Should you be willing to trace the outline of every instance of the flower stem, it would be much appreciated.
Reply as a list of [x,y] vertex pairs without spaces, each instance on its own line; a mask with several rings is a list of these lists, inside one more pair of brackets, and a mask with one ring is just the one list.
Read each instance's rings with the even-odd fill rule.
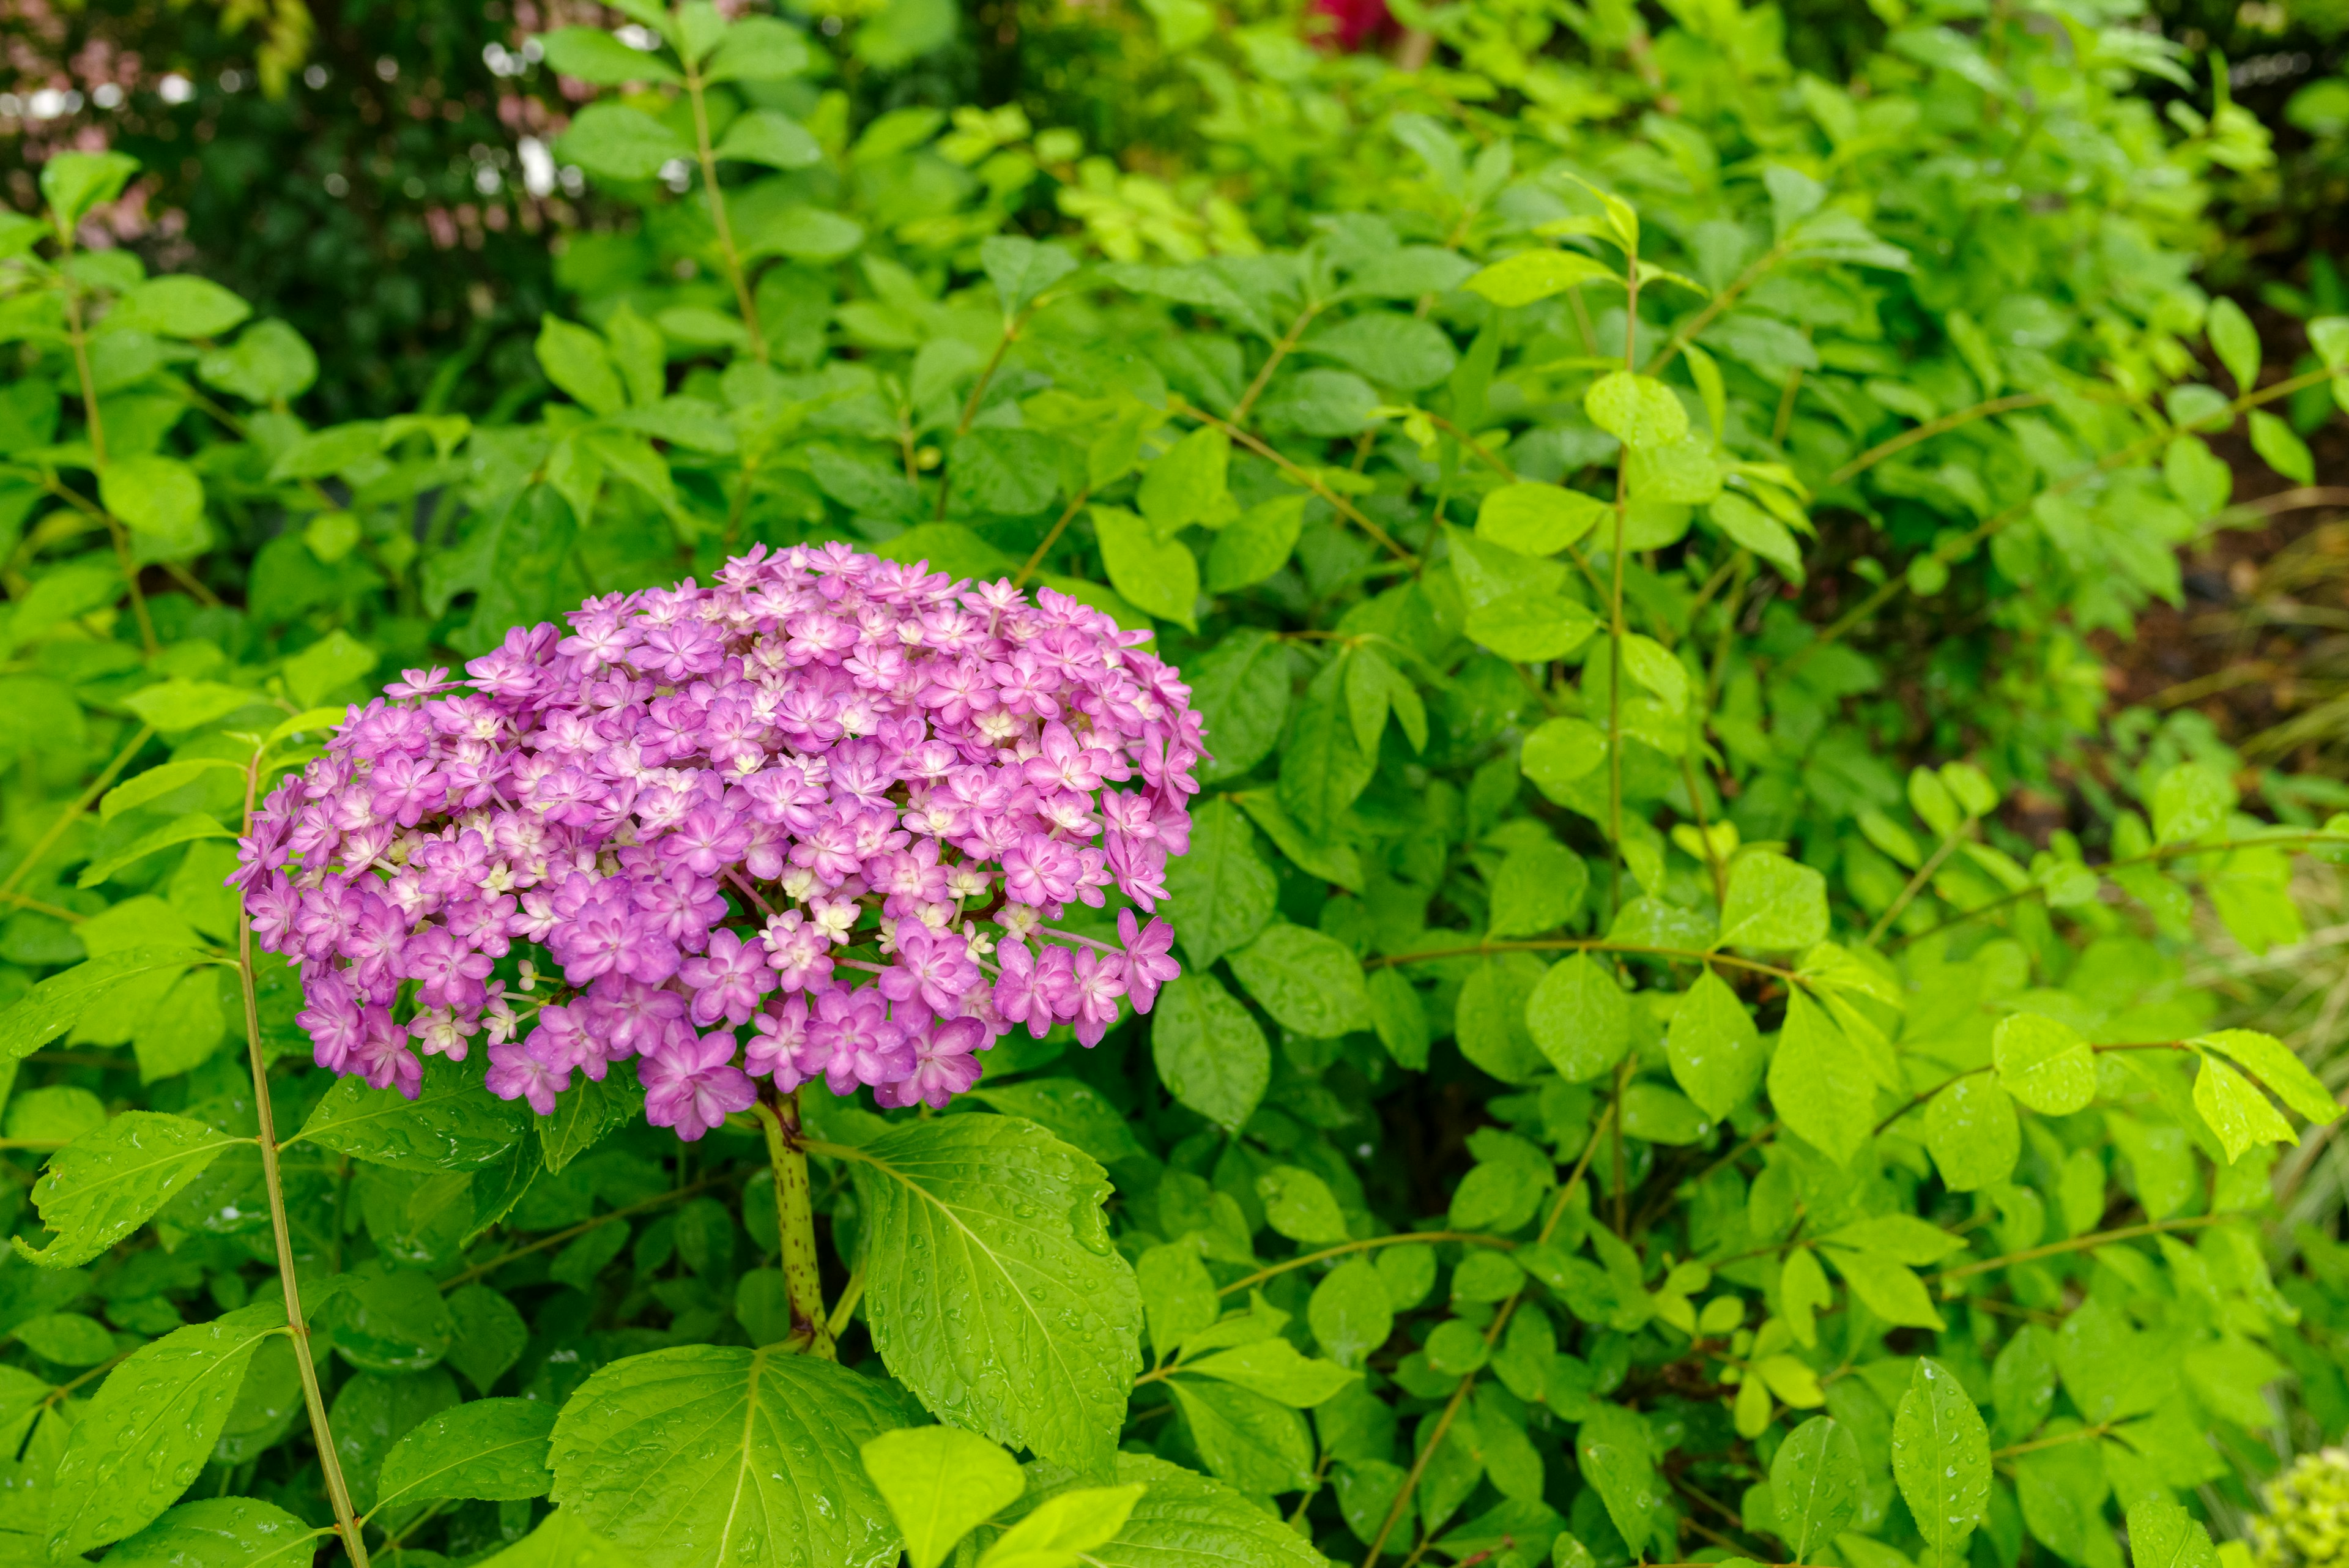
[[772,1168],[782,1267],[793,1326],[792,1337],[809,1353],[827,1360],[836,1359],[833,1335],[824,1309],[812,1220],[812,1195],[796,1090],[779,1095],[770,1083],[761,1085],[761,1096],[753,1108],[765,1132]]
[[[263,1171],[289,1331],[326,1490],[353,1568],[368,1568],[368,1558],[360,1524],[331,1431],[299,1293],[267,1079],[267,1065],[261,1044],[250,919],[240,901],[238,929],[238,971],[244,1014]],[[249,835],[261,760],[258,751],[248,766],[244,824]]]

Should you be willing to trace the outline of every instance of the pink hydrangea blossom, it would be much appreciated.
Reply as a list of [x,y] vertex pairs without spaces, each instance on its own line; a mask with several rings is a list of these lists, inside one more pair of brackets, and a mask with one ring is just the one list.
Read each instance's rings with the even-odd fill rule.
[[[750,554],[724,564],[712,582],[592,598],[558,627],[518,628],[453,681],[445,669],[408,670],[382,699],[351,710],[322,756],[272,793],[240,845],[236,876],[259,941],[301,971],[305,1027],[321,1065],[414,1096],[426,1053],[460,1061],[485,1033],[489,1091],[548,1115],[574,1081],[633,1060],[651,1120],[691,1140],[752,1103],[760,1078],[786,1092],[820,1078],[837,1095],[869,1088],[881,1106],[943,1105],[978,1081],[980,1052],[1018,1023],[1040,1036],[1064,1023],[1088,1045],[1178,973],[1170,928],[1154,917],[1169,857],[1186,850],[1203,730],[1179,676],[1101,612],[1060,593],[968,583],[832,545]],[[1115,943],[1059,929],[1077,903],[1117,914]]]

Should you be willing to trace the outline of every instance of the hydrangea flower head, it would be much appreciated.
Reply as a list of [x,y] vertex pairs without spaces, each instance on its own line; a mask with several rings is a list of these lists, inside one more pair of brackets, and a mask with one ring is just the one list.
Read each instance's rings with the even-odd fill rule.
[[[1105,615],[1053,590],[969,584],[832,545],[730,560],[714,581],[589,599],[560,628],[518,628],[465,671],[410,670],[380,699],[350,711],[321,757],[280,784],[256,814],[236,873],[258,941],[297,965],[317,1062],[414,1096],[424,1054],[488,1054],[488,1089],[547,1114],[572,1082],[633,1062],[651,1120],[690,1140],[751,1104],[761,1077],[784,1091],[821,1079],[837,1095],[869,1086],[882,1106],[944,1105],[980,1075],[977,1054],[1020,1023],[1040,1036],[1061,1022],[1093,1045],[1128,1005],[1144,1012],[1177,968],[1160,900],[1168,855],[1185,851],[1202,730],[1179,676]],[[1055,929],[1073,902],[1097,908],[1123,894],[1114,944]]]

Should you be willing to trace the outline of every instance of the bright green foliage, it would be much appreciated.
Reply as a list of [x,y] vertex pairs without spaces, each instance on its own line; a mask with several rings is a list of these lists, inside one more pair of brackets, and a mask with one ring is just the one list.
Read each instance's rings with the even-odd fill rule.
[[[1862,1568],[2120,1567],[2209,1568],[2209,1501],[2243,1505],[2277,1444],[2349,1429],[2347,1266],[2321,1235],[2271,1275],[2271,1162],[2338,1109],[2319,1069],[2189,982],[2213,929],[2256,955],[2303,938],[2292,878],[2349,841],[2308,815],[2338,786],[2248,771],[2189,715],[2107,714],[2089,637],[2182,592],[2177,549],[2229,516],[2228,434],[2300,484],[2324,444],[2269,410],[2349,369],[2349,322],[2309,323],[2319,366],[2276,377],[2251,316],[2193,283],[2203,176],[2262,155],[2239,111],[2154,113],[2131,79],[2185,73],[2125,11],[1884,7],[1885,39],[1839,84],[1789,64],[1775,8],[1462,5],[1411,14],[1436,52],[1422,71],[1311,47],[1288,16],[1154,0],[1131,46],[1170,86],[1163,146],[1099,149],[1018,109],[932,110],[895,71],[952,30],[950,9],[903,0],[838,31],[627,0],[626,36],[575,26],[540,41],[548,66],[587,88],[555,146],[616,222],[568,237],[528,386],[477,424],[443,409],[312,429],[319,357],[222,288],[79,244],[74,224],[135,172],[108,154],[53,159],[41,218],[0,224],[0,1056],[16,1183],[0,1364],[0,1559],[294,1564],[326,1550],[500,1566],[1308,1568],[1325,1561],[1610,1568],[1710,1554]],[[430,1061],[417,1100],[310,1070],[292,971],[249,959],[225,877],[247,805],[396,670],[459,661],[586,597],[671,581],[747,549],[827,540],[1084,597],[1180,667],[1213,751],[1164,904],[1186,971],[1093,1050],[1015,1033],[947,1115],[801,1097],[827,1339],[797,1320],[768,1141],[747,1117],[681,1152],[620,1070],[535,1118],[483,1090],[481,1058]],[[2308,1471],[2261,1541],[2316,1562],[2323,1478]],[[2021,790],[2064,791],[2075,830],[2030,836]]]

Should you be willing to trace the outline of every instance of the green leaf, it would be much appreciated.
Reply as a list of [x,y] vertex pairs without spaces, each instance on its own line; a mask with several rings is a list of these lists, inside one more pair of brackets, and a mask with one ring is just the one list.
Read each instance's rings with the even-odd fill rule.
[[1214,1474],[1247,1493],[1270,1495],[1297,1490],[1309,1484],[1314,1461],[1313,1443],[1303,1415],[1244,1387],[1213,1382],[1174,1379],[1167,1384],[1200,1458]]
[[555,1509],[527,1536],[509,1549],[483,1561],[478,1568],[646,1568],[646,1561],[622,1549],[585,1524],[576,1510]]
[[1315,335],[1302,345],[1303,351],[1336,359],[1376,384],[1414,392],[1434,386],[1450,376],[1458,360],[1449,337],[1435,323],[1418,317],[1383,311],[1370,311],[1351,317]]
[[1216,533],[1206,560],[1205,585],[1210,594],[1225,594],[1266,580],[1288,563],[1301,535],[1306,508],[1313,497],[1304,494],[1277,495],[1252,507]]
[[85,889],[98,887],[122,868],[160,851],[195,840],[233,838],[235,835],[209,815],[191,812],[154,829],[128,845],[88,864],[78,877],[77,887]]
[[[99,801],[99,821],[111,822],[117,815],[172,793],[218,770],[242,774],[243,766],[232,760],[208,757],[166,763],[138,774],[107,793]],[[339,721],[342,711],[337,710],[335,717]]]
[[860,1460],[859,1447],[904,1420],[899,1403],[884,1386],[835,1364],[806,1355],[708,1345],[675,1346],[608,1363],[593,1373],[562,1407],[552,1438],[553,1498],[565,1515],[656,1567],[733,1568],[740,1564],[850,1563],[875,1568],[895,1559],[900,1538]]
[[1621,1059],[1631,1044],[1630,1002],[1611,971],[1589,954],[1578,953],[1547,970],[1527,1001],[1525,1020],[1533,1042],[1569,1084],[1599,1079]]
[[2208,763],[2182,763],[2167,771],[2156,784],[2151,806],[2156,842],[2163,846],[2199,842],[2224,824],[2237,799],[2234,785],[2224,771]]
[[418,1097],[409,1101],[395,1088],[371,1089],[358,1077],[340,1077],[320,1101],[292,1142],[307,1142],[369,1163],[418,1171],[479,1169],[490,1167],[529,1136],[529,1109],[523,1103],[497,1100],[483,1090],[480,1059],[470,1065],[438,1056],[426,1058]]
[[1546,721],[1527,735],[1521,753],[1520,765],[1525,776],[1552,800],[1567,805],[1564,791],[1597,770],[1607,760],[1607,733],[1586,720],[1563,716]]
[[1267,1222],[1278,1233],[1309,1246],[1326,1246],[1346,1240],[1345,1218],[1327,1183],[1312,1172],[1293,1165],[1278,1165],[1257,1177],[1256,1190],[1264,1206]]
[[434,1499],[522,1500],[546,1495],[554,1481],[547,1462],[557,1414],[548,1402],[523,1397],[472,1400],[430,1417],[403,1437],[385,1458],[378,1486],[378,1507]]
[[456,1333],[444,1360],[471,1381],[477,1393],[485,1393],[519,1358],[528,1342],[529,1331],[518,1310],[502,1294],[485,1285],[475,1283],[463,1286],[447,1295],[447,1307]]
[[1227,952],[1249,941],[1267,926],[1275,909],[1277,880],[1255,848],[1254,833],[1246,817],[1226,801],[1212,800],[1194,811],[1189,854],[1170,859],[1166,878],[1168,893],[1161,910],[1180,936],[1193,970],[1204,971]]
[[1182,1371],[1244,1386],[1292,1407],[1308,1408],[1326,1403],[1360,1376],[1331,1361],[1305,1358],[1287,1338],[1277,1336],[1185,1362]]
[[1076,271],[1080,264],[1061,246],[1014,234],[990,236],[980,244],[980,263],[995,286],[1004,316],[1008,321],[1016,317],[1044,291]]
[[1137,1483],[1116,1487],[1071,1489],[1040,1502],[1004,1533],[978,1559],[979,1568],[1072,1568],[1090,1560],[1092,1551],[1118,1533],[1146,1487]]
[[1269,1047],[1253,1016],[1203,969],[1178,977],[1163,987],[1154,1014],[1151,1048],[1158,1077],[1177,1102],[1235,1133],[1249,1119],[1262,1097],[1270,1077]]
[[2232,497],[2233,472],[2198,435],[2182,434],[2171,438],[2165,449],[2163,462],[2164,480],[2194,521],[2207,520],[2225,507]]
[[1689,1145],[1702,1140],[1713,1131],[1713,1121],[1687,1097],[1661,1085],[1641,1081],[1627,1085],[1619,1108],[1626,1135],[1650,1142],[1671,1145]]
[[171,679],[143,688],[122,700],[122,705],[145,722],[168,735],[196,729],[243,708],[265,701],[254,691],[223,683]]
[[1163,538],[1149,522],[1123,508],[1094,505],[1091,510],[1111,587],[1143,611],[1195,630],[1195,608],[1199,594],[1198,561],[1187,546],[1178,541]]
[[1791,581],[1800,585],[1805,579],[1800,548],[1787,526],[1777,518],[1734,492],[1725,492],[1711,501],[1707,514],[1713,523],[1732,542],[1771,564]]
[[1614,1403],[1601,1403],[1582,1421],[1577,1435],[1576,1455],[1583,1475],[1599,1493],[1608,1515],[1627,1545],[1635,1554],[1646,1552],[1651,1540],[1659,1552],[1670,1555],[1674,1520],[1665,1501],[1664,1484],[1655,1470],[1647,1423],[1635,1412]]
[[41,1359],[64,1366],[91,1366],[112,1357],[117,1348],[113,1334],[94,1318],[74,1313],[54,1313],[38,1315],[18,1324],[13,1332],[19,1342]]
[[970,1096],[1007,1115],[1026,1117],[1103,1165],[1125,1159],[1148,1158],[1121,1111],[1091,1085],[1074,1077],[1049,1077],[991,1085],[982,1082],[968,1092]]
[[[1115,1480],[1123,1485],[1142,1484],[1147,1489],[1114,1536],[1092,1548],[1086,1555],[1103,1568],[1327,1568],[1326,1561],[1299,1532],[1233,1488],[1149,1455],[1121,1451],[1116,1457]],[[1053,1466],[1030,1466],[1030,1498],[1046,1497],[1074,1483],[1075,1479]]]
[[714,152],[719,159],[759,163],[772,168],[788,170],[804,168],[823,161],[823,149],[805,128],[787,115],[772,109],[758,109],[738,116],[729,126],[725,135]]
[[1566,548],[1586,535],[1612,508],[1598,498],[1558,485],[1519,483],[1506,484],[1487,493],[1478,509],[1475,535],[1503,547],[1531,556],[1547,556]]
[[2325,1125],[2342,1114],[2342,1107],[2332,1093],[2291,1049],[2274,1036],[2250,1030],[2232,1029],[2194,1038],[2186,1043],[2190,1046],[2217,1051],[2250,1071],[2271,1092],[2307,1120]]
[[1105,1466],[1123,1421],[1127,1392],[1138,1368],[1143,1312],[1132,1269],[1109,1244],[1101,1206],[1110,1191],[1101,1167],[1030,1124],[1011,1117],[966,1116],[899,1127],[856,1150],[854,1172],[870,1222],[866,1237],[868,1319],[875,1346],[892,1375],[936,1414],[1004,1443],[1092,1471]]
[[2192,1090],[2193,1106],[2222,1146],[2231,1165],[2255,1146],[2264,1143],[2298,1144],[2298,1137],[2266,1096],[2224,1062],[2208,1054],[2202,1055]]
[[1998,1084],[2026,1106],[2044,1115],[2061,1116],[2075,1113],[2089,1104],[2095,1093],[2095,1064],[2089,1044],[2075,1030],[2055,1019],[2034,1013],[2013,1013],[2000,1021],[1992,1035],[1992,1054]]
[[772,17],[750,16],[732,23],[700,72],[705,82],[781,80],[806,73],[812,57],[800,30]]
[[2134,1568],[2220,1568],[2220,1559],[2205,1527],[2170,1497],[2147,1495],[2130,1502],[2126,1511],[2127,1534]]
[[1357,1256],[1340,1262],[1316,1285],[1308,1305],[1307,1321],[1316,1340],[1340,1367],[1359,1367],[1392,1336],[1395,1314],[1390,1293],[1376,1267],[1368,1259]]
[[1992,1475],[1989,1431],[1975,1406],[1949,1368],[1928,1357],[1919,1357],[1897,1411],[1892,1432],[1892,1464],[1898,1484],[1929,1550],[1923,1568],[1959,1568],[1965,1561],[1965,1546],[1976,1526],[1987,1518]]
[[332,1534],[329,1529],[314,1527],[272,1502],[247,1497],[216,1497],[176,1506],[142,1531],[116,1545],[103,1561],[112,1568],[312,1568],[321,1538]]
[[326,1342],[362,1371],[406,1376],[436,1365],[455,1343],[456,1324],[430,1274],[377,1257],[354,1266],[345,1288],[318,1306],[316,1314]]
[[168,544],[201,549],[205,538],[202,523],[203,488],[194,470],[176,459],[157,455],[132,455],[117,458],[98,472],[100,500],[132,533]]
[[2250,392],[2257,384],[2262,357],[2256,329],[2240,306],[2223,295],[2213,299],[2206,317],[2206,329],[2212,349],[2242,392]]
[[616,87],[636,82],[675,84],[683,80],[678,71],[657,55],[633,48],[602,28],[576,26],[555,29],[539,36],[546,65],[554,71],[597,86]]
[[51,157],[41,168],[38,185],[57,223],[69,231],[94,207],[113,201],[140,166],[138,160],[119,152],[63,152]]
[[1599,621],[1588,609],[1555,592],[1528,587],[1505,594],[1470,610],[1464,628],[1469,639],[1504,658],[1520,663],[1543,662],[1566,657],[1597,632]]
[[621,410],[626,404],[626,392],[602,338],[591,330],[549,313],[544,315],[534,347],[537,361],[555,386],[593,412],[608,416]]
[[1424,1069],[1433,1035],[1424,1007],[1415,989],[1397,968],[1388,967],[1371,971],[1366,985],[1373,1028],[1391,1056],[1400,1065],[1416,1070]]
[[1829,1417],[1816,1417],[1799,1425],[1781,1444],[1771,1466],[1770,1481],[1775,1517],[1775,1532],[1787,1543],[1794,1563],[1802,1563],[1815,1551],[1830,1543],[1856,1513],[1865,1481],[1857,1445],[1849,1428]]
[[1695,1104],[1717,1121],[1745,1102],[1758,1087],[1768,1059],[1757,1030],[1735,992],[1709,968],[1682,998],[1672,1015],[1665,1044],[1673,1078]]
[[2021,1131],[2011,1096],[1994,1077],[1971,1075],[1954,1079],[1930,1100],[1925,1110],[1926,1142],[1946,1187],[1956,1192],[1977,1191],[2006,1181],[2020,1155]]
[[1142,1253],[1135,1265],[1136,1280],[1146,1314],[1152,1346],[1161,1359],[1172,1354],[1184,1339],[1214,1324],[1220,1314],[1220,1297],[1194,1241],[1180,1241],[1150,1248]]
[[1947,1326],[1930,1302],[1923,1283],[1913,1271],[1884,1254],[1836,1246],[1823,1246],[1818,1250],[1841,1273],[1855,1293],[1878,1318],[1890,1324],[1940,1330]]
[[266,1301],[175,1332],[140,1348],[111,1372],[73,1427],[58,1465],[48,1529],[53,1555],[75,1555],[129,1535],[153,1522],[189,1487],[204,1466],[223,1428],[254,1352],[264,1338],[285,1331],[283,1303]]
[[1025,1484],[1019,1464],[994,1443],[956,1428],[934,1426],[884,1433],[863,1445],[862,1459],[866,1472],[891,1510],[903,1534],[910,1568],[936,1568],[965,1535],[1021,1496]]
[[1495,875],[1487,933],[1493,940],[1537,935],[1567,924],[1580,908],[1589,877],[1585,863],[1571,851],[1551,841],[1523,845],[1508,852]]
[[1370,1026],[1369,1002],[1360,962],[1343,944],[1318,930],[1278,920],[1245,947],[1230,954],[1231,969],[1250,994],[1285,1028],[1312,1038],[1332,1038]]
[[1205,722],[1213,760],[1202,763],[1198,774],[1203,783],[1237,777],[1251,771],[1270,751],[1279,736],[1289,702],[1289,654],[1285,646],[1261,628],[1241,628],[1227,634],[1208,655],[1185,671],[1193,687],[1193,704]]
[[2254,451],[2274,472],[2302,485],[2313,484],[2315,477],[2314,459],[2304,441],[2285,420],[2261,410],[2253,410],[2248,414],[2249,436]]
[[109,330],[131,329],[186,339],[220,337],[251,317],[251,306],[233,292],[206,278],[191,275],[175,275],[150,279],[126,294],[107,316],[105,325]]
[[197,364],[197,376],[208,385],[254,404],[274,404],[299,395],[316,382],[318,366],[315,352],[294,328],[279,320],[263,320],[245,328],[231,347],[206,351]]
[[1798,988],[1790,994],[1785,1022],[1767,1072],[1768,1096],[1781,1121],[1798,1137],[1839,1164],[1847,1164],[1870,1136],[1874,1123],[1874,1080],[1863,1057],[1821,1005]]
[[91,960],[40,981],[0,1014],[0,1062],[17,1062],[77,1024],[85,1011],[132,980],[161,971],[177,971],[210,958],[199,950],[178,947],[140,946],[123,949]]
[[1463,286],[1504,307],[1519,306],[1547,298],[1587,282],[1621,282],[1614,271],[1588,256],[1572,251],[1543,250],[1522,252],[1487,266],[1468,278]]
[[1779,855],[1764,852],[1746,852],[1733,860],[1716,946],[1764,950],[1804,950],[1826,939],[1829,928],[1825,877],[1819,871]]
[[43,1222],[57,1238],[37,1251],[18,1236],[14,1242],[18,1253],[47,1268],[75,1267],[100,1256],[151,1218],[171,1198],[196,1179],[235,1140],[202,1123],[156,1112],[131,1110],[79,1137],[50,1158],[32,1193]]
[[949,455],[948,490],[957,510],[1004,516],[1027,515],[1050,506],[1059,494],[1061,460],[1066,449],[1039,431],[982,425],[955,439]]
[[669,161],[692,157],[692,148],[662,122],[639,110],[611,102],[592,103],[576,114],[554,147],[555,156],[598,177],[633,182],[650,179]]
[[1653,378],[1618,370],[1598,378],[1585,395],[1584,407],[1592,422],[1632,448],[1666,446],[1682,440],[1690,433],[1687,410],[1669,385]]
[[1144,471],[1135,503],[1162,539],[1171,538],[1179,529],[1203,520],[1226,493],[1230,438],[1222,429],[1206,425],[1185,435]]

